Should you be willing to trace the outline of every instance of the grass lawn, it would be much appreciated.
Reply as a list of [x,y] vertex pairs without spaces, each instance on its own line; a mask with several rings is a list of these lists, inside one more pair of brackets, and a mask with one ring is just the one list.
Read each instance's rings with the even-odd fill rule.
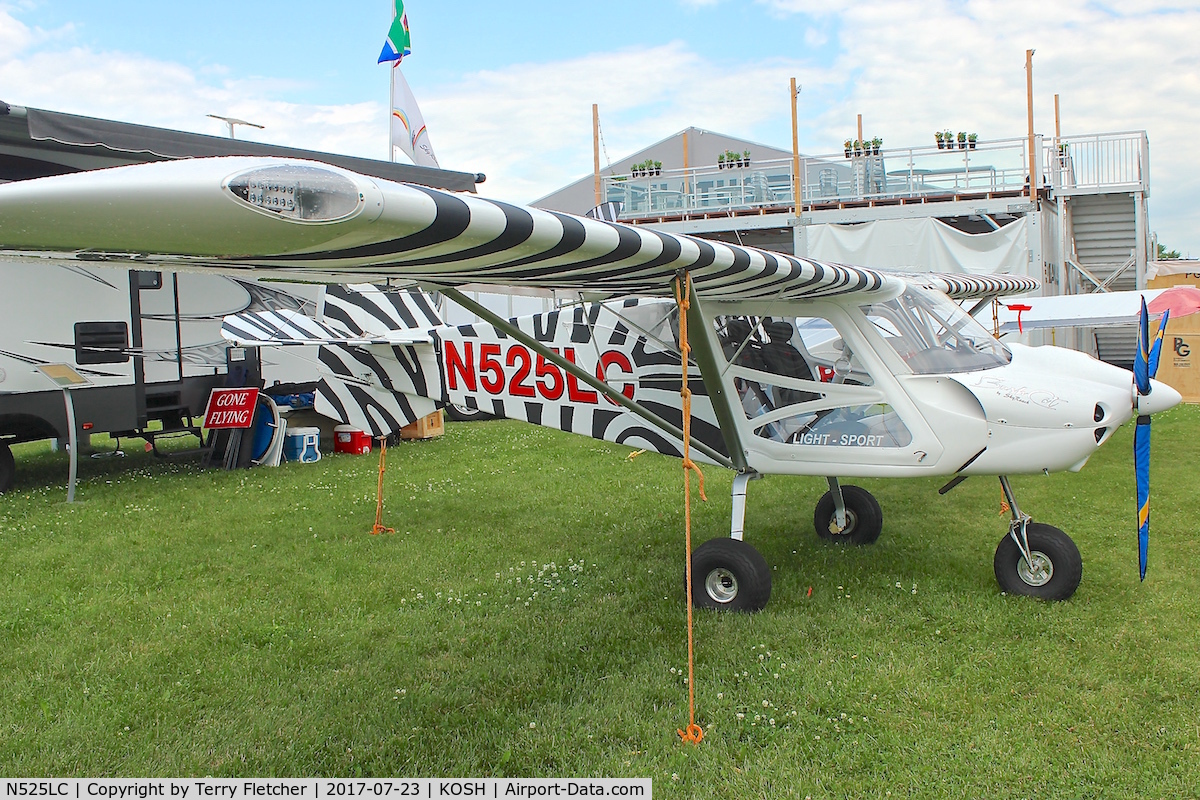
[[[84,460],[77,504],[65,505],[66,457],[37,444],[17,448],[18,484],[0,503],[0,772],[8,776],[628,776],[653,778],[656,797],[1197,797],[1200,793],[1200,491],[1196,478],[1200,408],[1180,407],[1155,419],[1151,561],[1146,582],[1138,584],[1130,425],[1081,473],[1013,478],[1022,508],[1073,535],[1084,558],[1084,582],[1069,602],[1050,604],[1000,594],[991,572],[994,549],[1006,529],[997,481],[975,477],[941,498],[941,480],[856,481],[878,495],[886,519],[879,543],[858,549],[824,544],[812,530],[812,510],[825,485],[822,479],[771,477],[751,484],[745,534],[775,569],[772,601],[759,615],[697,614],[696,712],[707,737],[699,747],[681,745],[675,731],[688,723],[680,462],[648,453],[630,461],[625,448],[510,422],[450,424],[444,438],[389,449],[385,520],[397,533],[372,537],[377,473],[375,457],[329,456],[316,464],[227,473],[132,452],[126,459]],[[730,472],[709,468],[707,501],[694,511],[697,542],[728,532]]]

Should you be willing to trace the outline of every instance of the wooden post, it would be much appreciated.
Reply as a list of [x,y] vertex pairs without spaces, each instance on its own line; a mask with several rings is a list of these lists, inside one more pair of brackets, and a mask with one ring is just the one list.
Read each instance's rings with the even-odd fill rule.
[[593,104],[592,108],[593,124],[594,175],[594,187],[595,205],[599,206],[602,202],[600,163],[599,124],[598,104]]
[[1033,92],[1032,59],[1035,49],[1026,49],[1027,91],[1028,142],[1029,174],[1029,196],[1031,201],[1035,199],[1037,190],[1037,181],[1038,177],[1035,173],[1036,165],[1035,140],[1033,109]]
[[857,114],[857,140],[861,143],[863,139],[862,114]]
[[790,83],[793,157],[792,162],[794,205],[794,213],[798,218],[802,212],[803,202],[802,204],[800,166],[798,146],[798,122],[797,105],[798,91],[796,79],[792,77]]
[[1059,94],[1054,94],[1055,120],[1055,145],[1057,146],[1061,137]]

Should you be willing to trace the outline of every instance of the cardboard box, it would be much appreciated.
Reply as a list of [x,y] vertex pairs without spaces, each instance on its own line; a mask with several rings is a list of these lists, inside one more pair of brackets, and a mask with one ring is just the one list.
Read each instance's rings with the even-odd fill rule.
[[[1183,397],[1184,402],[1196,404],[1200,402],[1200,313],[1183,317],[1170,319],[1163,340],[1159,369],[1156,378],[1178,390]],[[1148,282],[1148,288],[1157,289],[1183,285],[1200,286],[1200,274],[1190,273],[1181,273],[1170,275],[1162,275]],[[1156,334],[1156,326],[1151,324],[1151,335]]]
[[431,414],[421,418],[402,428],[400,432],[400,438],[405,440],[420,439],[428,439],[444,435],[443,411],[439,409]]

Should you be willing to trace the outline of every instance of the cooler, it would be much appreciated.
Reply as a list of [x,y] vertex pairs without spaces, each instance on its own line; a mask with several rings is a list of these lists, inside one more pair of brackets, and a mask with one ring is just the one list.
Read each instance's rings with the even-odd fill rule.
[[370,435],[350,425],[339,425],[334,428],[334,452],[361,455],[369,454],[371,450],[371,439]]
[[287,428],[284,446],[284,456],[287,461],[310,462],[320,461],[321,455],[319,448],[320,429],[316,427]]

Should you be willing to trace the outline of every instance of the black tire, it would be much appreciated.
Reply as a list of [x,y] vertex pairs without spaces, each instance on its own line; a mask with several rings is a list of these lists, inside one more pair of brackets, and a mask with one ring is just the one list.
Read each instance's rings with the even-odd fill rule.
[[14,484],[15,472],[15,461],[10,448],[8,444],[0,444],[0,495],[10,490]]
[[449,404],[445,406],[446,415],[451,421],[458,422],[462,422],[485,421],[495,419],[493,415],[487,413],[478,408],[474,409],[463,406]]
[[847,527],[839,533],[832,532],[830,528],[835,517],[835,507],[832,492],[826,492],[819,501],[814,512],[814,527],[821,538],[834,542],[861,545],[876,542],[882,530],[883,517],[880,505],[871,493],[860,487],[846,484],[841,489],[847,513]]
[[697,608],[750,613],[761,610],[769,601],[771,590],[771,574],[767,562],[754,547],[742,541],[726,538],[707,541],[692,553],[692,602]]
[[1082,558],[1072,539],[1058,528],[1045,524],[1030,522],[1026,533],[1031,554],[1039,571],[1030,570],[1017,544],[1009,534],[1004,537],[997,547],[994,560],[994,571],[1001,589],[1007,593],[1049,600],[1065,600],[1072,596],[1080,583],[1082,572]]

